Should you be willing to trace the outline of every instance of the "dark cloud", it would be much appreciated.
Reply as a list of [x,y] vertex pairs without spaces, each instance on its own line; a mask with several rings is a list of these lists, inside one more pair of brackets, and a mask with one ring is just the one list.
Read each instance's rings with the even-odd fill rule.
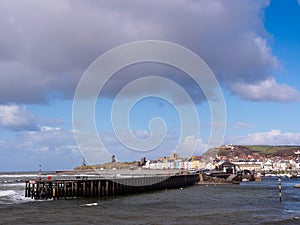
[[[119,0],[109,1],[47,1],[47,3],[34,0],[27,1],[0,1],[0,103],[5,104],[10,102],[23,103],[35,103],[46,102],[53,97],[72,98],[77,84],[81,76],[90,63],[106,51],[118,45],[132,41],[147,39],[157,39],[175,42],[189,48],[205,60],[215,73],[221,83],[231,89],[234,83],[241,82],[254,84],[271,78],[270,73],[280,66],[268,43],[270,37],[263,25],[263,9],[268,6],[268,1],[241,1],[237,0],[225,1],[178,1],[123,1]],[[179,77],[177,80],[193,93],[193,87],[190,82],[185,83],[186,78]],[[128,82],[127,78],[114,81],[116,86]],[[105,95],[110,96],[114,95],[114,89],[110,88]],[[197,90],[193,96],[198,96]],[[238,96],[239,92],[234,91]]]

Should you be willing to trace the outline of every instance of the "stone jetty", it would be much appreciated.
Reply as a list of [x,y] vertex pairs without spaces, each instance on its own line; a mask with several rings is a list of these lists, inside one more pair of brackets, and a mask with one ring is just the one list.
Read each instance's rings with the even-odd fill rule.
[[193,185],[200,181],[199,174],[189,174],[186,172],[174,173],[174,171],[163,171],[143,170],[139,171],[123,170],[93,171],[64,171],[51,174],[38,175],[37,179],[25,181],[25,197],[36,199],[63,199],[77,197],[101,197],[121,195],[132,194],[136,193],[177,188]]

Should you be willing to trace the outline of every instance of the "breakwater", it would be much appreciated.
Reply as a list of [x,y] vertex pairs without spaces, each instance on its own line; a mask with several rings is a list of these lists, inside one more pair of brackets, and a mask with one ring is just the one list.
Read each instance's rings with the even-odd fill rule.
[[82,177],[78,176],[71,179],[56,179],[52,180],[52,177],[48,176],[46,180],[39,178],[35,180],[27,180],[25,183],[25,197],[36,199],[57,199],[77,197],[95,197],[110,196],[131,194],[135,193],[177,188],[193,185],[199,181],[199,174],[181,174],[179,175],[170,175],[172,176],[164,175],[148,176],[140,177],[142,176],[115,178],[108,178],[102,177],[98,178],[86,176]]

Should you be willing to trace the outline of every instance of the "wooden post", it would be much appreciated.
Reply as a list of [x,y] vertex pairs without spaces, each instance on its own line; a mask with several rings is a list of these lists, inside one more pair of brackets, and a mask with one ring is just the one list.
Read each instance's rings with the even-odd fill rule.
[[115,183],[112,179],[111,184],[111,195],[114,196],[115,194]]
[[28,183],[28,197],[32,197],[32,194],[30,180]]
[[74,193],[75,182],[73,181],[71,181],[71,190],[70,197],[74,197],[75,196]]
[[80,197],[84,196],[83,188],[84,186],[83,181],[80,181],[79,184],[80,192],[79,193]]
[[101,195],[101,180],[98,180],[98,189],[97,196],[100,197]]
[[36,195],[36,199],[39,199],[40,197],[40,182],[37,182]]
[[108,195],[109,190],[108,192],[109,189],[109,183],[107,178],[106,180],[105,192],[105,196],[109,196]]
[[75,181],[75,196],[78,197],[79,197],[79,181]]
[[83,181],[83,197],[86,197],[86,181]]
[[56,185],[56,181],[53,181],[51,187],[50,193],[51,193],[49,197],[55,199],[56,195],[56,190],[55,189]]
[[94,192],[94,181],[93,179],[90,183],[91,187],[91,196],[94,197],[95,197]]
[[105,185],[105,180],[101,180],[101,196],[104,196],[105,195],[104,191],[105,191],[104,183]]
[[201,173],[199,174],[200,182],[203,182],[203,174]]
[[64,190],[63,197],[65,197],[66,199],[67,195],[67,183],[65,180],[63,183],[64,186]]
[[25,185],[25,197],[29,197],[28,194],[28,182],[26,180]]
[[75,181],[73,185],[74,185],[74,189],[73,196],[79,197],[78,196],[78,181]]

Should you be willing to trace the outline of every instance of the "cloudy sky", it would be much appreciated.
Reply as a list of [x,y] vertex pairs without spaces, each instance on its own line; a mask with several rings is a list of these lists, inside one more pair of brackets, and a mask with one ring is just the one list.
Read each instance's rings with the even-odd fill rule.
[[[216,0],[132,1],[115,0],[89,1],[41,1],[27,0],[22,1],[0,0],[0,171],[36,170],[41,163],[44,170],[69,169],[81,164],[82,158],[75,141],[72,123],[72,105],[76,88],[83,74],[92,62],[107,51],[120,45],[135,41],[146,40],[162,40],[176,43],[189,49],[203,59],[214,73],[222,89],[225,100],[227,114],[226,129],[223,144],[244,144],[300,145],[300,80],[299,76],[300,68],[300,2],[296,0],[286,1],[282,0],[272,1],[233,0],[227,1]],[[118,92],[128,83],[140,77],[153,74],[173,80],[182,86],[192,98],[199,114],[201,129],[199,137],[184,137],[185,148],[190,148],[190,142],[196,140],[198,144],[195,153],[199,155],[204,151],[212,128],[211,113],[204,95],[186,75],[170,66],[145,63],[140,65],[133,65],[119,72],[107,83],[97,102],[95,122],[99,136],[108,149],[121,161],[130,160],[138,160],[144,155],[125,148],[115,136],[110,123],[111,107]],[[149,136],[148,121],[155,117],[164,118],[168,130],[165,140],[155,151],[149,151],[147,157],[153,158],[170,154],[176,145],[179,134],[182,128],[175,107],[164,100],[155,98],[148,98],[141,101],[132,110],[130,117],[132,132],[136,137],[144,139]],[[154,87],[160,92],[161,85],[148,83],[147,86]],[[180,107],[185,104],[178,99]]]

